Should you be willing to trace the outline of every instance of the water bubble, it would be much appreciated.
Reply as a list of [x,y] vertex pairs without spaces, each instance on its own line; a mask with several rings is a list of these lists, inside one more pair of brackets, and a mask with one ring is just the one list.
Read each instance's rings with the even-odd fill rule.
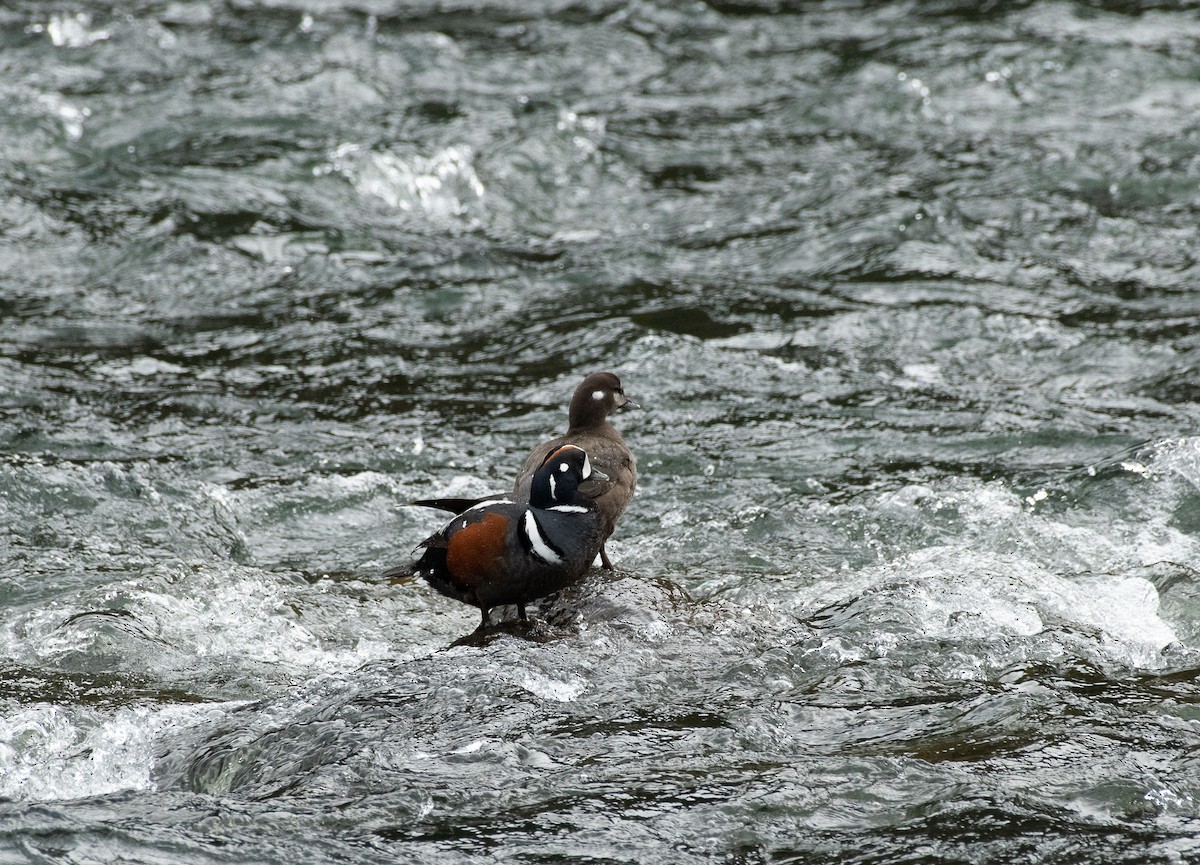
[[92,18],[89,13],[81,12],[74,15],[61,14],[52,16],[45,25],[33,25],[28,31],[33,32],[44,32],[49,35],[53,44],[57,47],[77,48],[88,47],[96,42],[110,39],[110,32],[103,29],[91,29]]
[[62,123],[65,134],[73,141],[81,138],[84,131],[84,123],[92,114],[91,109],[85,106],[81,107],[74,106],[57,94],[47,94],[39,97],[39,102],[58,117]]
[[342,144],[333,151],[328,165],[314,170],[314,174],[337,172],[347,178],[361,195],[373,197],[400,211],[419,211],[443,218],[471,216],[485,195],[485,189],[474,169],[472,149],[461,145],[452,145],[427,156],[390,150],[372,151],[355,144]]
[[1139,461],[1133,460],[1131,461],[1125,461],[1121,462],[1120,467],[1126,471],[1149,479],[1151,473],[1150,469],[1144,464]]

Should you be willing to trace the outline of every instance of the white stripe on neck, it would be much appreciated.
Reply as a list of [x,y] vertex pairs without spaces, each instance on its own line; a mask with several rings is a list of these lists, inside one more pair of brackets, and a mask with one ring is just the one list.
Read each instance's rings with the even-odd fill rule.
[[550,564],[562,564],[562,558],[547,542],[537,521],[532,511],[526,510],[524,517],[524,529],[531,546],[532,551],[537,557]]

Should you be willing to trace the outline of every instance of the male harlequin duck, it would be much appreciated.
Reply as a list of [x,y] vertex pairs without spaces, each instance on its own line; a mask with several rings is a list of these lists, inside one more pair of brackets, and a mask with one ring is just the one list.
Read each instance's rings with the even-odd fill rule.
[[[533,477],[548,455],[558,448],[569,444],[583,449],[588,453],[592,465],[607,477],[607,483],[601,486],[595,496],[595,503],[604,518],[604,541],[610,536],[634,493],[637,477],[636,460],[619,432],[607,419],[610,414],[620,409],[640,407],[627,398],[619,378],[611,372],[599,372],[588,375],[575,391],[569,407],[568,428],[566,434],[536,447],[527,456],[514,485],[514,493],[520,498],[528,497]],[[447,498],[421,500],[411,503],[460,513],[474,506],[501,499],[504,495],[493,495],[477,499]],[[603,567],[611,570],[613,566],[603,545],[599,551]]]
[[526,616],[524,604],[564,588],[582,577],[603,545],[606,521],[591,493],[596,482],[607,482],[607,475],[593,467],[585,450],[567,444],[549,453],[534,473],[526,495],[515,495],[510,499],[487,499],[457,515],[446,526],[419,545],[425,551],[416,562],[384,572],[384,578],[419,576],[444,595],[482,609],[481,629],[487,626],[490,608],[517,603],[522,621]]

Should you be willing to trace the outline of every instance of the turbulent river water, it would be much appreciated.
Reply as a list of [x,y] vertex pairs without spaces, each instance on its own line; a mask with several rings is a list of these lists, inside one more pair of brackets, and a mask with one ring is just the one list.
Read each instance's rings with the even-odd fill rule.
[[[1200,863],[1200,13],[1194,3],[546,0],[14,0],[0,14],[0,861],[102,863],[557,862]],[[641,488],[609,547],[617,567],[535,607],[535,626],[460,645],[478,614],[419,585],[381,582],[442,519],[405,501],[505,488],[528,447],[564,429],[566,400],[584,373],[614,369],[643,409],[616,417],[640,461]]]

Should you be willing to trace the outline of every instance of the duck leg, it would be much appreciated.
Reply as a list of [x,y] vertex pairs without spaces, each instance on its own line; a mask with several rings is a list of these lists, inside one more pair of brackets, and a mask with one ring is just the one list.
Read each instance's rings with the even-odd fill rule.
[[608,570],[614,570],[613,566],[607,554],[606,550],[603,545],[600,552],[602,567]]

